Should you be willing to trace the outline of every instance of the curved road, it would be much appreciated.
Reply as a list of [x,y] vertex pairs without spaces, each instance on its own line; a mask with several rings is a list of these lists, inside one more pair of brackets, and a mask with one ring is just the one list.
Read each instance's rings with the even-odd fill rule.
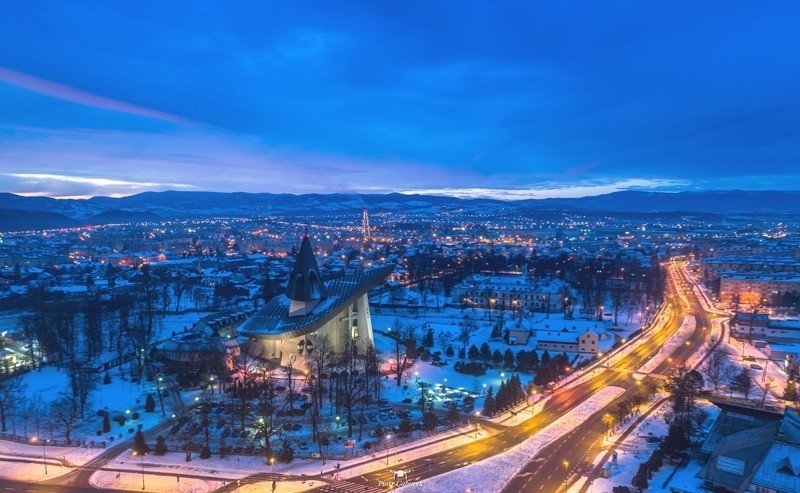
[[[659,379],[668,375],[674,362],[683,362],[704,344],[710,333],[710,320],[695,297],[687,280],[677,267],[670,264],[668,290],[668,319],[659,329],[644,336],[650,340],[633,350],[631,354],[611,368],[602,369],[596,376],[583,383],[570,388],[557,390],[535,418],[515,427],[506,427],[491,439],[474,442],[464,446],[403,463],[402,468],[411,480],[419,480],[439,475],[491,457],[503,452],[536,433],[604,387],[611,385],[627,389],[621,400],[638,391],[638,385],[632,376],[638,367],[657,353],[664,344],[679,328],[685,316],[694,313],[697,318],[696,328],[687,341],[672,354],[671,359],[658,366],[647,379]],[[524,491],[555,492],[578,478],[580,472],[588,472],[588,459],[594,458],[602,449],[602,440],[606,430],[601,411],[579,425],[570,433],[548,446],[521,470],[519,474],[508,483],[503,491],[510,493]],[[325,492],[374,492],[387,490],[392,478],[392,471],[398,467],[396,463],[384,469],[320,487],[312,491]],[[686,306],[680,295],[689,300],[690,306]]]

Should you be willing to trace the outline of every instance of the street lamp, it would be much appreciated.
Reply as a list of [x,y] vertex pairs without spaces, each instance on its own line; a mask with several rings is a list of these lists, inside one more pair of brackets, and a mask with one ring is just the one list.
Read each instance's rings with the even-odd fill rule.
[[140,454],[135,451],[131,454],[134,456],[139,456],[141,461],[142,484],[142,489],[144,492],[145,488],[145,478],[144,465],[143,460],[146,453],[142,453]]
[[341,417],[337,416],[336,416],[335,420],[336,418],[337,430],[338,430],[340,426],[340,418]]
[[500,373],[501,378],[501,382],[504,382],[505,373],[503,372]]
[[389,446],[389,441],[392,435],[388,434],[386,436],[386,446],[385,444],[386,452],[386,465],[389,465],[389,454],[388,450]]
[[272,469],[272,470],[273,475],[275,471],[274,470],[275,457],[270,457],[269,461]]
[[476,411],[475,415],[476,419],[476,432],[475,439],[477,440],[479,434],[480,426],[479,421],[480,415],[480,411]]
[[[42,443],[43,451],[43,460],[45,475],[49,474],[48,473],[47,467],[46,450],[46,444],[49,440],[45,439]],[[32,443],[35,444],[38,442],[38,437],[34,437],[30,439]]]
[[165,411],[164,407],[162,391],[161,386],[163,381],[163,377],[159,377],[158,380],[157,389],[160,405],[162,412],[162,417],[165,416]]

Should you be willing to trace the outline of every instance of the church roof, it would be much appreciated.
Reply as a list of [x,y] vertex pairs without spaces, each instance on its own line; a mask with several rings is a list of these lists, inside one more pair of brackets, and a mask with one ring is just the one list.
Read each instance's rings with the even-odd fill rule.
[[394,268],[390,265],[361,271],[345,277],[331,281],[325,286],[328,297],[315,306],[312,311],[304,315],[289,317],[289,311],[291,300],[287,295],[279,295],[268,302],[266,306],[245,322],[238,329],[239,333],[246,336],[267,339],[287,340],[312,333],[336,316],[345,307],[352,303],[371,289],[385,281]]
[[308,301],[321,300],[326,298],[327,294],[310,241],[309,237],[306,233],[303,237],[296,259],[293,269],[290,275],[285,295],[288,299],[296,301]]

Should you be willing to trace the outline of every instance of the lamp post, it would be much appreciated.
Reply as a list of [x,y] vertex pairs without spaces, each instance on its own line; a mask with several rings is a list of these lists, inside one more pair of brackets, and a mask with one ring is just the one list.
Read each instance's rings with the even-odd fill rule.
[[389,451],[388,453],[389,445],[389,441],[392,435],[388,434],[386,436],[386,447],[385,445],[386,451],[386,464],[388,467],[389,463]]
[[537,392],[534,388],[531,392],[531,415],[534,415],[536,399]]
[[477,440],[479,434],[480,426],[479,421],[480,415],[480,411],[476,411],[475,415],[476,419],[476,430],[475,439]]
[[165,416],[165,411],[161,386],[163,381],[163,377],[158,377],[157,391],[159,399],[161,409],[162,413],[162,417]]
[[270,460],[269,460],[272,470],[273,475],[275,471],[274,470],[275,457],[270,457]]
[[143,458],[144,460],[144,455],[146,455],[146,453],[141,453],[141,454],[134,451],[133,454],[135,456],[139,455],[141,462],[142,486],[142,489],[144,492],[145,488],[145,476]]
[[[43,451],[43,458],[44,470],[46,476],[48,473],[47,467],[46,450],[46,444],[49,440],[45,439],[42,443]],[[35,444],[38,442],[38,437],[33,437],[31,440],[32,443]]]

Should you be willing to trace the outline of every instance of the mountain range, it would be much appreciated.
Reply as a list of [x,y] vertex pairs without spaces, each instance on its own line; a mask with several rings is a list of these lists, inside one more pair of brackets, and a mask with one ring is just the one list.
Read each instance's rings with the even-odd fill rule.
[[368,209],[372,212],[411,212],[423,214],[434,214],[450,211],[485,214],[548,211],[632,213],[654,213],[767,214],[800,214],[800,191],[727,191],[658,192],[625,191],[590,197],[574,198],[530,199],[515,201],[504,201],[492,199],[465,199],[445,196],[393,194],[311,194],[301,195],[258,193],[186,192],[180,191],[148,192],[120,198],[96,197],[85,199],[56,199],[44,197],[29,197],[0,192],[0,231],[17,231],[72,227],[95,224],[146,222],[184,218],[219,217],[251,217],[271,215],[299,215],[309,217],[353,212]]

